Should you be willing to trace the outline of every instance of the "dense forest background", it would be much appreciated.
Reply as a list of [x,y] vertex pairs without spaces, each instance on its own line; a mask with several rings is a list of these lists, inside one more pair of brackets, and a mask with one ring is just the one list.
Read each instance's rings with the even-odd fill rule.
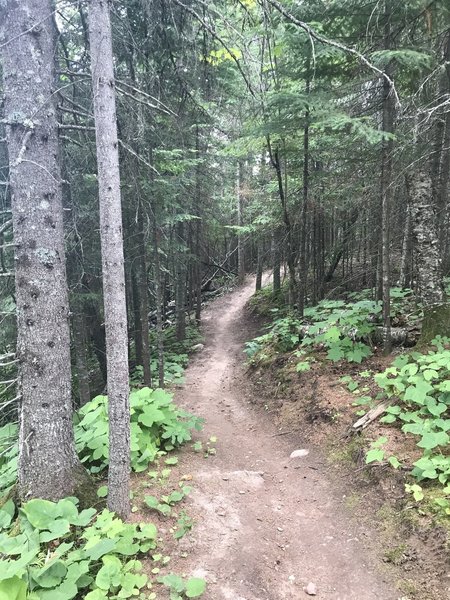
[[[190,492],[189,476],[170,475],[181,455],[166,455],[192,439],[191,456],[213,457],[218,436],[192,438],[204,422],[172,401],[191,352],[202,351],[202,313],[206,301],[235,285],[241,285],[237,309],[218,317],[213,358],[227,372],[235,356],[217,346],[233,338],[229,320],[243,313],[254,274],[257,292],[246,308],[265,317],[265,333],[246,342],[246,378],[266,389],[265,411],[283,413],[283,392],[304,399],[285,413],[308,443],[323,432],[322,423],[339,432],[339,451],[356,454],[364,472],[393,473],[401,502],[414,501],[415,517],[444,530],[441,545],[447,553],[450,506],[450,310],[447,298],[450,291],[450,7],[447,0],[41,0],[0,0],[0,530],[0,596],[24,598],[101,598],[139,596],[161,583],[175,600],[202,596],[207,586],[203,577],[156,576],[172,559],[164,551],[148,557],[162,540],[145,510],[160,519],[170,547],[193,527],[194,520],[178,506]],[[210,377],[206,393],[219,403],[210,407],[200,385],[186,394],[190,405],[214,408],[217,427],[223,427],[222,390],[240,413],[232,375],[226,386]],[[251,413],[244,426],[245,445],[233,437],[235,457],[252,454],[259,442]],[[442,559],[439,584],[448,593],[448,570]],[[293,432],[275,432],[266,454],[278,453],[278,436]],[[288,460],[307,457],[309,449],[295,450]],[[435,584],[424,570],[424,595]],[[124,522],[133,510],[143,522]],[[316,595],[312,581],[303,591]],[[138,473],[151,477],[143,486]]]
[[[200,319],[202,292],[215,288],[218,278],[263,268],[273,268],[275,289],[287,277],[290,304],[298,311],[339,290],[371,288],[375,297],[384,300],[385,345],[389,346],[389,286],[413,286],[419,298],[431,303],[442,300],[442,279],[449,269],[448,229],[450,44],[448,7],[444,1],[373,2],[345,1],[309,2],[242,1],[221,3],[133,1],[111,3],[121,171],[131,370],[141,364],[147,382],[158,374],[147,367],[163,351],[154,334],[149,348],[146,314],[150,314],[150,330],[160,332],[167,323],[175,323],[178,341],[185,337],[185,315]],[[95,142],[85,3],[57,2],[54,17],[58,33],[58,81],[56,90],[63,161],[66,252],[69,279],[76,402],[82,404],[105,385],[106,370],[99,238]],[[15,328],[14,267],[6,141],[1,135],[1,241],[2,353],[14,353]],[[4,399],[11,400],[13,370],[6,357]],[[2,419],[10,418],[10,411],[2,410]]]
[[[167,338],[181,342],[194,333],[186,325],[200,323],[202,303],[227,278],[256,270],[259,288],[263,269],[273,271],[273,287],[299,316],[322,299],[365,288],[373,299],[382,300],[382,342],[387,352],[399,331],[391,328],[390,287],[413,288],[416,299],[431,309],[431,336],[448,328],[444,280],[450,268],[448,217],[450,149],[450,13],[446,1],[367,2],[354,0],[291,2],[245,0],[225,2],[130,0],[111,2],[111,10],[122,200],[130,373],[147,384],[165,385],[164,345]],[[74,404],[80,406],[105,388],[107,377],[98,209],[95,129],[86,2],[57,2],[51,17],[57,34],[56,97],[63,184],[64,225],[70,306]],[[2,115],[0,145],[0,217],[2,398],[2,422],[16,420],[16,395],[14,247],[5,127],[12,115]]]

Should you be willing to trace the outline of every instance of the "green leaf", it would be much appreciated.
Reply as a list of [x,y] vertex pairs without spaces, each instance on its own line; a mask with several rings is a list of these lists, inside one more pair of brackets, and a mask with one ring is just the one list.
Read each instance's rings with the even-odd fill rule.
[[102,560],[103,564],[96,577],[95,582],[98,587],[103,590],[108,591],[110,588],[119,586],[121,579],[122,562],[114,555],[105,555]]
[[310,370],[311,369],[311,365],[310,364],[308,361],[302,361],[296,364],[296,372],[305,372]]
[[440,432],[435,432],[425,433],[420,440],[417,445],[421,448],[429,450],[437,447],[438,446],[445,446],[449,442],[450,438],[448,434],[442,431]]
[[15,506],[13,501],[10,498],[2,507],[0,510],[0,529],[7,529],[10,525],[13,519],[15,511]]
[[26,600],[27,596],[27,589],[28,587],[26,582],[20,578],[16,576],[0,581],[0,600]]
[[385,451],[381,449],[372,449],[367,452],[365,461],[367,465],[373,462],[379,462],[383,461],[385,455]]
[[338,362],[344,358],[344,354],[339,345],[334,345],[328,350],[327,357],[330,360],[334,362]]
[[42,588],[53,588],[61,584],[67,573],[67,568],[62,560],[53,560],[55,561],[50,561],[41,569],[33,572],[33,578]]
[[380,423],[381,422],[385,424],[390,424],[394,423],[397,419],[395,415],[389,414],[380,419]]
[[67,534],[70,530],[70,524],[68,520],[62,519],[56,519],[49,527],[49,531],[44,531],[39,535],[40,542],[48,542],[62,537]]
[[116,547],[117,543],[117,539],[104,539],[91,546],[87,543],[84,549],[84,553],[93,560],[95,561],[112,551]]
[[65,581],[58,586],[52,589],[44,590],[39,590],[39,596],[40,600],[70,600],[74,598],[78,595],[78,588],[73,582],[69,582]]
[[97,589],[96,590],[89,592],[84,598],[84,600],[108,600],[108,596],[103,590]]
[[159,581],[171,589],[180,594],[180,593],[184,592],[185,588],[184,582],[182,578],[174,574],[170,574],[160,578]]
[[399,460],[394,456],[390,456],[392,457],[389,457],[388,461],[391,465],[393,468],[397,469],[401,467],[401,464]]
[[104,485],[100,487],[99,487],[97,491],[97,495],[99,498],[103,498],[107,497],[108,493],[108,486]]
[[195,598],[201,596],[205,591],[206,587],[206,583],[204,579],[191,577],[193,578],[188,579],[186,583],[186,596],[189,598]]
[[32,499],[22,506],[21,510],[25,515],[30,523],[34,528],[43,530],[49,528],[59,516],[59,510],[57,504],[47,500],[41,499]]

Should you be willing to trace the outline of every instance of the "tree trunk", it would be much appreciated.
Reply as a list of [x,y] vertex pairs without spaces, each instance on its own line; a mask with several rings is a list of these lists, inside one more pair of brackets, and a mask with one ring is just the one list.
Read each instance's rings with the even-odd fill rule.
[[[384,333],[384,353],[388,354],[391,348],[390,292],[390,207],[392,195],[392,164],[393,142],[388,136],[384,136],[382,143],[381,166],[381,254],[382,304],[382,310]],[[384,77],[383,87],[382,130],[387,135],[394,133],[395,100],[389,81]],[[391,48],[391,21],[390,0],[385,0],[385,7],[384,46],[387,51]],[[385,71],[391,76],[392,69],[389,64]]]
[[141,319],[140,303],[140,293],[138,279],[138,270],[135,259],[134,264],[131,268],[131,297],[129,302],[132,306],[133,326],[133,332],[135,351],[135,355],[136,365],[143,366],[142,331],[140,323]]
[[417,271],[417,297],[425,306],[441,304],[444,299],[439,242],[436,226],[435,215],[435,209],[432,197],[432,181],[430,175],[422,170],[408,176],[407,183],[410,200],[415,259]]
[[263,264],[262,259],[262,242],[258,240],[257,247],[257,254],[256,277],[256,291],[260,291],[262,287]]
[[295,264],[295,255],[293,247],[293,229],[287,206],[287,201],[283,179],[278,148],[272,151],[272,149],[269,137],[267,140],[268,149],[271,163],[275,170],[277,178],[278,190],[280,200],[283,214],[283,219],[286,232],[286,260],[289,276],[289,285],[288,302],[291,307],[294,306],[296,285]]
[[109,431],[108,508],[122,517],[127,517],[130,510],[129,487],[130,457],[130,417],[127,342],[127,318],[126,307],[120,182],[112,46],[109,4],[106,0],[90,0],[89,25],[94,114],[96,131],[102,262],[105,320],[108,385]]
[[411,243],[411,209],[408,200],[406,208],[406,217],[402,247],[402,252],[400,266],[400,271],[398,283],[398,287],[404,288],[409,287],[411,279],[411,275],[409,267],[410,265]]
[[[153,223],[153,238],[154,260],[155,277],[154,278],[156,310],[156,333],[157,343],[158,365],[158,384],[160,388],[164,388],[165,383],[164,358],[164,341],[163,322],[162,303],[163,305],[161,275],[159,255],[158,230],[154,216]],[[155,215],[154,210],[152,215]]]
[[71,495],[83,496],[82,486],[88,484],[89,479],[76,454],[72,422],[69,310],[64,247],[61,176],[56,107],[54,58],[56,37],[52,18],[53,8],[50,0],[8,1],[0,11],[0,20],[4,25],[2,41],[3,80],[5,99],[4,108],[9,159],[9,173],[11,190],[15,255],[15,273],[18,335],[17,340],[17,356],[20,362],[19,375],[19,392],[21,396],[19,448],[19,492],[22,500],[38,497],[56,500]]
[[139,312],[140,316],[141,348],[141,353],[143,369],[143,381],[145,386],[151,387],[152,383],[151,371],[150,360],[151,362],[150,347],[150,337],[148,315],[149,311],[148,304],[148,286],[147,263],[147,255],[146,234],[144,226],[144,219],[142,202],[138,209],[138,224],[140,244],[139,253],[140,251],[140,276],[139,293],[140,301]]
[[281,289],[281,260],[279,244],[279,239],[275,232],[272,235],[271,245],[271,249],[273,270],[273,292],[278,293]]
[[[202,247],[201,243],[202,229],[202,187],[201,174],[202,166],[200,161],[201,157],[201,144],[199,127],[197,123],[196,128],[196,157],[197,161],[196,170],[196,213],[198,218],[195,224],[195,251],[196,257],[194,269],[195,291],[195,320],[198,327],[201,321],[202,299],[201,286],[202,288],[202,274],[201,263]],[[226,236],[225,239],[225,256],[227,255],[226,248]],[[205,61],[205,68],[206,70],[207,61]]]
[[185,257],[180,245],[184,244],[184,223],[180,222],[177,227],[178,235],[178,249],[175,255],[176,264],[175,269],[176,274],[175,283],[176,309],[176,337],[177,341],[184,341],[186,334],[186,270]]
[[75,357],[76,372],[78,387],[78,407],[84,406],[90,400],[90,384],[89,371],[87,361],[87,344],[86,325],[82,308],[77,306],[72,317],[72,328]]
[[345,220],[345,224],[343,225],[342,240],[339,241],[338,245],[335,249],[328,269],[324,280],[326,284],[331,281],[336,270],[344,254],[344,251],[348,244],[359,215],[358,209],[356,206],[352,211],[349,217]]
[[[237,223],[238,227],[243,227],[243,195],[242,191],[243,183],[243,166],[241,160],[238,164],[236,186],[236,199]],[[237,267],[238,275],[238,284],[243,285],[245,278],[245,263],[243,239],[241,231],[238,231],[237,236],[237,259],[238,263]]]
[[[309,190],[309,123],[310,115],[309,106],[307,106],[305,112],[305,120],[303,140],[303,192],[301,216],[300,229],[300,248],[299,271],[298,298],[298,312],[300,317],[303,317],[307,290],[307,277],[308,273],[306,252],[307,250],[307,226],[308,212]],[[310,91],[310,57],[308,52],[306,79],[306,93],[308,98]]]
[[[448,197],[450,177],[450,111],[448,107],[444,117],[438,118],[439,122],[443,123],[443,128],[442,143],[439,154],[440,159],[439,172],[439,178],[434,201],[438,212],[438,231],[442,256],[445,261],[445,268],[448,264],[446,242],[448,231]],[[450,30],[448,30],[446,36],[444,55],[445,65],[445,71],[442,77],[440,89],[441,93],[438,101],[442,102],[444,98],[450,94]]]

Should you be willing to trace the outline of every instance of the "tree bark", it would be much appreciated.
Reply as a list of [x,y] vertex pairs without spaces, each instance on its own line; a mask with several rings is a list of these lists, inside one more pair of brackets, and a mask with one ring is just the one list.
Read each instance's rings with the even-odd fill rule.
[[262,288],[263,263],[262,258],[263,251],[262,248],[262,242],[260,239],[257,243],[257,257],[256,274],[256,278],[255,287],[256,291],[260,291]]
[[[243,166],[240,160],[238,164],[236,183],[236,200],[237,222],[238,227],[243,227],[243,195],[242,191],[243,183]],[[238,231],[237,236],[237,240],[238,282],[240,285],[244,283],[245,277],[245,263],[243,239],[241,231]]]
[[410,285],[411,276],[409,267],[410,265],[411,243],[411,209],[408,200],[406,208],[406,216],[402,249],[398,287],[405,288]]
[[444,299],[439,242],[436,226],[435,215],[435,209],[432,197],[432,181],[430,175],[422,170],[408,176],[407,183],[410,200],[415,259],[417,271],[417,287],[416,291],[418,299],[426,306],[431,305],[441,304]]
[[90,400],[90,384],[89,371],[87,361],[87,344],[86,325],[84,315],[81,306],[76,306],[72,318],[72,328],[75,357],[76,372],[78,387],[78,407],[84,406]]
[[146,234],[144,226],[144,216],[142,202],[138,208],[138,224],[140,244],[139,253],[140,251],[140,282],[139,287],[140,305],[139,305],[141,341],[141,353],[143,369],[143,381],[145,386],[151,387],[152,383],[151,368],[150,363],[151,359],[150,348],[150,337],[148,315],[149,311],[148,304],[148,286],[147,263],[147,251]]
[[[310,112],[308,104],[304,116],[305,122],[303,136],[303,183],[302,187],[303,191],[300,230],[300,248],[299,271],[298,298],[298,314],[303,318],[307,289],[307,278],[308,272],[306,251],[307,253],[307,225],[308,213],[309,191],[309,164],[310,160],[309,151],[309,126]],[[306,93],[308,97],[310,93],[310,56],[308,52],[306,72]]]
[[[392,192],[392,164],[393,140],[388,136],[394,132],[395,102],[390,82],[384,77],[383,86],[382,129],[385,135],[382,142],[381,161],[381,261],[382,296],[382,310],[384,333],[385,334],[383,347],[385,355],[389,353],[391,349],[390,287],[390,216]],[[384,46],[387,51],[391,48],[391,19],[390,0],[385,0],[385,7]],[[385,69],[390,77],[393,72],[389,64]]]
[[175,262],[176,260],[175,271],[176,275],[175,282],[176,312],[176,337],[177,341],[183,341],[186,336],[186,275],[187,273],[184,253],[181,248],[182,243],[184,246],[184,223],[180,222],[177,226],[177,243],[178,249],[175,254]]
[[[154,265],[155,272],[154,281],[155,292],[156,312],[156,333],[157,343],[158,365],[158,384],[160,388],[164,388],[165,384],[164,355],[164,341],[163,322],[162,303],[163,305],[161,275],[159,255],[159,239],[157,225],[154,217],[153,224],[153,235]],[[156,214],[154,210],[152,214]]]
[[135,355],[136,365],[143,366],[143,346],[141,323],[141,314],[140,307],[141,303],[140,298],[140,292],[138,280],[139,272],[138,273],[137,259],[134,259],[134,265],[130,268],[131,274],[130,273],[131,285],[131,292],[129,302],[132,306],[133,328],[132,332],[134,339]]
[[272,165],[275,170],[277,179],[279,197],[281,205],[286,234],[286,260],[289,276],[289,285],[288,302],[291,307],[294,305],[296,288],[295,259],[295,255],[293,245],[293,229],[288,210],[286,197],[278,148],[273,151],[271,145],[270,138],[267,138],[267,143],[270,160]]
[[56,109],[54,54],[56,38],[52,16],[53,10],[51,0],[8,0],[0,11],[0,20],[3,24],[2,52],[6,131],[9,157],[9,171],[12,205],[15,252],[15,274],[18,336],[17,341],[17,356],[19,360],[20,427],[19,444],[19,492],[22,500],[38,497],[56,500],[71,495],[83,496],[83,485],[89,485],[89,477],[79,461],[75,450],[72,417],[69,310],[64,248],[61,172]]
[[130,457],[130,417],[127,342],[127,316],[126,307],[120,182],[112,45],[109,5],[108,0],[89,0],[89,30],[94,112],[96,135],[100,215],[100,226],[104,299],[108,385],[109,441],[108,508],[122,517],[127,517],[130,510],[129,487]]
[[278,293],[281,289],[281,260],[279,243],[279,237],[276,232],[273,232],[271,242],[271,248],[273,271],[273,292]]

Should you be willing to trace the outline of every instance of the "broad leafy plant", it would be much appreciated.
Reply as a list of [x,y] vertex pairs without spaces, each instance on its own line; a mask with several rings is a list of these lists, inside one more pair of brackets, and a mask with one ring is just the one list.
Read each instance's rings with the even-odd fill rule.
[[[131,468],[137,472],[144,471],[154,459],[159,450],[170,450],[191,439],[192,429],[201,430],[202,420],[185,411],[179,409],[173,401],[171,392],[160,389],[152,390],[146,387],[131,392],[130,397],[131,419]],[[93,473],[101,472],[107,467],[109,453],[108,430],[108,409],[106,396],[98,396],[81,408],[76,416],[75,437],[78,453],[88,469]],[[0,491],[5,491],[15,483],[17,475],[17,457],[18,453],[17,434],[17,425],[10,424],[0,428]]]
[[[201,429],[202,420],[178,408],[172,401],[172,394],[165,390],[159,389],[153,390],[145,387],[138,390],[133,390],[130,395],[131,423],[131,465],[133,470],[137,472],[144,471],[154,459],[160,448],[170,450],[191,439],[191,429]],[[98,472],[104,470],[108,463],[108,429],[107,396],[98,396],[79,410],[80,421],[75,429],[75,437],[78,451],[82,461],[87,463],[89,469],[93,472]]]
[[[375,376],[375,380],[386,396],[396,401],[387,408],[387,413],[381,420],[386,424],[399,424],[403,432],[415,436],[422,455],[414,464],[412,475],[419,480],[437,480],[445,486],[450,480],[450,457],[447,452],[450,439],[450,350],[448,347],[450,340],[439,337],[433,340],[434,349],[426,353],[414,352],[400,356],[394,361],[393,365]],[[380,454],[376,459],[380,460],[384,457]]]
[[156,547],[157,530],[153,524],[127,524],[106,509],[99,513],[94,508],[79,511],[76,498],[68,498],[55,503],[40,499],[30,500],[19,509],[17,520],[13,523],[16,510],[12,501],[8,501],[0,513],[0,520],[5,530],[0,536],[0,598],[20,600],[69,600],[80,596],[88,600],[103,600],[109,598],[127,598],[137,596],[148,582],[148,576],[142,573],[142,563],[136,558]]
[[[305,309],[304,319],[300,319],[290,316],[275,319],[269,327],[269,332],[247,343],[246,350],[247,355],[254,363],[264,356],[267,350],[272,349],[276,352],[288,352],[299,349],[304,351],[319,350],[326,350],[326,359],[336,362],[342,360],[359,363],[372,354],[371,346],[367,343],[376,326],[376,318],[382,309],[380,303],[368,300],[360,300],[354,303],[350,303],[340,300],[324,300],[316,306]],[[309,366],[303,360],[298,368],[299,372],[309,370]]]

